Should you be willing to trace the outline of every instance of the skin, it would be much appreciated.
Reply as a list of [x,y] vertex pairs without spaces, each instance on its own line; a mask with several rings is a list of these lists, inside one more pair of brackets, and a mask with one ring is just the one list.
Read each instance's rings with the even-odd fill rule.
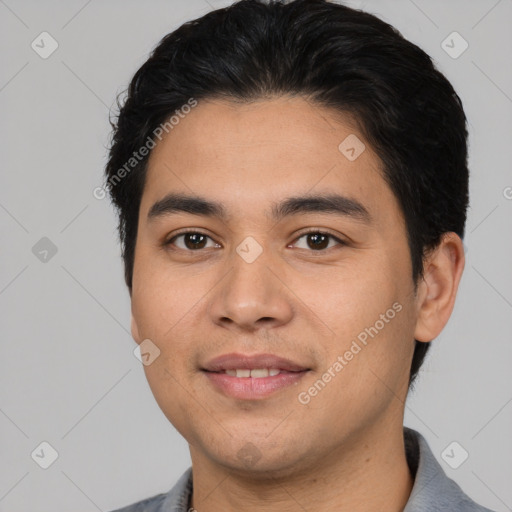
[[[140,209],[132,289],[132,334],[137,343],[149,338],[162,353],[144,369],[151,389],[163,413],[190,444],[194,485],[192,506],[200,512],[245,510],[256,511],[402,511],[414,483],[406,462],[403,438],[403,414],[415,338],[426,343],[437,337],[450,317],[465,262],[461,238],[450,232],[425,261],[425,277],[414,292],[404,219],[396,198],[382,177],[380,160],[369,145],[355,161],[349,161],[337,147],[350,133],[365,141],[349,120],[299,97],[282,97],[245,104],[216,100],[202,101],[152,150]],[[200,368],[211,358],[231,352],[270,353],[291,359],[311,369],[300,382],[261,400],[237,400],[216,390]],[[271,204],[291,196],[336,192],[360,201],[372,215],[369,225],[351,217],[315,212],[290,215],[276,223],[268,216]],[[171,191],[195,195],[222,203],[231,216],[226,220],[187,213],[175,213],[147,221],[151,206]],[[298,394],[308,390],[366,328],[373,325],[396,302],[403,307],[308,404],[299,403]],[[235,250],[248,235],[255,239],[264,252],[249,264]],[[347,243],[340,246],[333,238],[320,251],[303,232],[309,228],[328,233]],[[198,231],[209,236],[199,250],[183,235],[166,244],[178,230]],[[245,449],[259,456],[250,464],[238,454]]]

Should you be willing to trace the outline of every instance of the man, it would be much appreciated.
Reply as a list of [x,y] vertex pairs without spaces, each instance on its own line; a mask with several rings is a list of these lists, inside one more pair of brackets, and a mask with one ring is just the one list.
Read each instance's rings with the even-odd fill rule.
[[110,194],[118,211],[126,280],[132,303],[132,335],[141,348],[147,379],[160,409],[189,443],[192,466],[170,491],[119,510],[128,511],[365,511],[483,511],[442,470],[421,434],[403,427],[404,403],[431,341],[439,335],[451,315],[464,265],[463,235],[468,201],[467,137],[466,120],[459,97],[428,56],[390,26],[371,15],[322,0],[298,0],[287,3],[244,0],[190,22],[163,38],[146,63],[135,73],[117,121],[106,174]]

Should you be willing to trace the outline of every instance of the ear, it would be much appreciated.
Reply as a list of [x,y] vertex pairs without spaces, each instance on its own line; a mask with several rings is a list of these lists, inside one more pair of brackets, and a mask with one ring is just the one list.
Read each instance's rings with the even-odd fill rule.
[[456,233],[450,232],[444,234],[440,244],[426,258],[424,262],[424,278],[418,283],[417,304],[417,322],[414,336],[416,340],[424,342],[432,341],[439,335],[451,316],[460,280],[464,269],[465,261],[464,249],[462,241]]
[[135,319],[132,311],[131,320],[131,331],[133,339],[140,345],[141,341],[139,330]]

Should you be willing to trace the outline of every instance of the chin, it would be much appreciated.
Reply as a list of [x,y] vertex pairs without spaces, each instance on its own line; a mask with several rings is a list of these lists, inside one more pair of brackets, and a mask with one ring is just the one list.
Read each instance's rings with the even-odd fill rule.
[[[304,457],[298,453],[294,453],[292,459],[283,458],[283,448],[276,447],[267,451],[250,442],[248,442],[235,453],[219,453],[211,454],[212,459],[219,465],[225,467],[228,471],[234,475],[238,475],[243,478],[249,477],[253,480],[264,482],[282,478],[289,478],[290,476],[301,472],[301,468]],[[303,468],[306,472],[311,470],[310,466],[309,468]]]

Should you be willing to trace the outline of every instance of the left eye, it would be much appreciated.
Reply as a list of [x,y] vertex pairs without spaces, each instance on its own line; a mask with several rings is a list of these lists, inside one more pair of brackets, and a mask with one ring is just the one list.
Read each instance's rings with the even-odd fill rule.
[[324,250],[333,247],[328,243],[331,241],[335,241],[339,245],[344,245],[344,242],[336,237],[328,233],[318,232],[308,232],[300,236],[297,240],[301,240],[302,238],[306,238],[306,247],[298,247],[301,248],[312,249],[315,251]]

